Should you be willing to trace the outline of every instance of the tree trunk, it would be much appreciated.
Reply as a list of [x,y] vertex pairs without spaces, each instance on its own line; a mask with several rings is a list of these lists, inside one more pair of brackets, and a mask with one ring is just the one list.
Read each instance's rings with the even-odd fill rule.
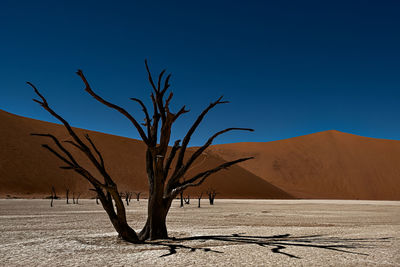
[[[104,209],[107,213],[112,224],[117,232],[119,237],[124,240],[133,243],[140,243],[140,242],[136,233],[128,224],[124,213],[122,216],[118,216],[115,212],[112,199],[108,200],[104,198],[100,197],[100,202],[101,202]],[[123,205],[121,200],[120,204],[118,200],[116,200],[116,206]]]
[[183,208],[184,207],[183,192],[184,191],[180,192],[180,207]]
[[69,189],[66,189],[66,204],[69,204]]
[[166,218],[171,205],[172,200],[168,199],[168,200],[163,199],[162,196],[155,195],[155,196],[150,195],[149,199],[148,208],[148,217],[145,226],[139,234],[139,239],[143,241],[144,240],[168,239],[168,234],[166,224]]

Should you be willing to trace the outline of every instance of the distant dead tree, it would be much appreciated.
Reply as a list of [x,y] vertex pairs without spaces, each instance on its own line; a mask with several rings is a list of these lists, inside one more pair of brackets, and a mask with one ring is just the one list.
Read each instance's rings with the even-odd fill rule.
[[203,195],[203,192],[202,192],[197,195],[198,201],[198,208],[202,207],[201,206],[201,199]]
[[186,204],[188,204],[186,205],[190,204],[190,195],[188,194],[186,198],[183,198],[185,203]]
[[211,103],[203,110],[191,126],[182,140],[176,140],[170,150],[169,147],[172,125],[182,115],[188,112],[184,106],[175,113],[171,112],[170,105],[173,95],[171,91],[166,98],[166,92],[170,86],[169,82],[171,74],[164,79],[165,69],[160,73],[157,82],[154,81],[146,60],[145,65],[152,90],[151,96],[152,106],[152,117],[143,101],[136,98],[130,98],[140,105],[145,117],[145,123],[141,124],[129,113],[125,109],[106,100],[93,91],[82,71],[78,70],[77,74],[82,80],[85,85],[85,91],[102,104],[119,112],[123,115],[133,124],[147,148],[145,158],[149,189],[147,222],[138,235],[128,224],[126,218],[126,211],[120,196],[117,185],[106,169],[102,154],[87,133],[83,138],[75,132],[68,122],[52,109],[45,98],[32,83],[28,82],[40,99],[33,99],[64,125],[72,139],[64,142],[76,148],[86,156],[102,178],[96,175],[81,165],[67,148],[52,134],[40,134],[36,133],[32,135],[47,137],[53,141],[56,149],[46,144],[41,145],[65,163],[61,168],[75,171],[86,179],[94,188],[97,192],[102,205],[119,236],[124,240],[136,243],[145,240],[163,239],[168,238],[166,223],[166,218],[172,202],[179,193],[187,188],[201,185],[210,175],[239,163],[253,158],[247,157],[226,162],[183,179],[192,165],[212,143],[215,138],[224,133],[235,130],[254,131],[247,128],[227,128],[214,134],[201,146],[188,155],[186,153],[190,139],[208,112],[216,106],[228,102],[222,101],[222,97]]
[[181,191],[180,194],[180,207],[183,208],[184,206],[184,202],[183,191]]
[[75,194],[76,193],[72,192],[73,204],[76,204],[75,199]]
[[58,198],[56,194],[55,188],[53,185],[51,188],[51,195],[50,197],[51,201],[50,206],[53,207],[53,200]]
[[125,200],[128,207],[129,205],[129,204],[131,197],[133,193],[128,191],[125,191],[125,196],[124,194],[125,198]]
[[81,193],[78,193],[76,200],[76,204],[79,204],[79,199],[81,195]]
[[140,196],[142,192],[134,192],[137,202],[138,200],[139,202]]
[[66,204],[69,204],[69,193],[70,189],[68,188],[66,188]]
[[99,197],[95,189],[89,189],[90,191],[94,191],[96,193],[95,198],[97,206],[99,203],[98,198],[99,200]]
[[214,200],[217,194],[216,190],[214,189],[209,189],[209,191],[208,189],[206,193],[208,196],[210,205],[213,205],[214,204]]

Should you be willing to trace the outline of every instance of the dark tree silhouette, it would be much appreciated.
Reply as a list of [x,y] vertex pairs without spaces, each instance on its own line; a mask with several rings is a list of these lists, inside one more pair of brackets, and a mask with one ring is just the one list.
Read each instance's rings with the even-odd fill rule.
[[79,200],[81,193],[78,193],[76,200],[76,204],[79,204]]
[[96,197],[96,204],[98,205],[99,204],[98,200],[99,198],[97,194]]
[[66,204],[69,204],[69,193],[70,189],[68,188],[66,188]]
[[188,194],[186,198],[183,198],[185,203],[185,204],[189,205],[190,203],[190,195]]
[[201,199],[203,195],[203,192],[199,193],[197,197],[198,197],[198,208],[202,207],[201,206]]
[[183,191],[181,191],[180,194],[180,207],[183,208],[184,206],[184,202]]
[[133,193],[128,191],[125,191],[125,195],[124,193],[125,199],[127,206],[129,206],[129,204],[131,197]]
[[53,185],[51,188],[51,195],[50,197],[51,201],[50,206],[53,207],[53,200],[58,198],[56,194],[55,188]]
[[135,196],[136,196],[136,200],[139,201],[140,200],[140,196],[142,192],[134,192]]
[[216,190],[214,189],[209,189],[209,191],[208,189],[206,193],[208,196],[210,205],[214,205],[214,200],[217,194]]
[[171,112],[170,105],[173,95],[171,91],[166,98],[166,92],[170,86],[169,82],[171,74],[164,79],[165,69],[160,73],[157,82],[154,82],[146,60],[145,62],[149,81],[152,88],[151,98],[152,102],[152,117],[143,102],[136,98],[130,98],[140,105],[145,116],[145,123],[140,125],[134,117],[123,108],[104,99],[94,92],[82,71],[78,70],[77,74],[85,84],[85,90],[99,102],[119,112],[127,118],[137,130],[147,148],[146,153],[146,170],[148,178],[149,193],[148,206],[148,216],[144,227],[138,235],[127,223],[125,208],[119,194],[117,186],[106,169],[102,155],[89,136],[85,135],[86,142],[73,130],[67,121],[50,108],[46,100],[32,83],[28,83],[42,100],[33,99],[53,116],[63,123],[73,141],[64,141],[77,148],[84,153],[103,178],[102,182],[77,162],[73,156],[57,138],[50,134],[33,134],[51,138],[59,150],[55,150],[47,144],[41,145],[67,164],[60,168],[73,170],[81,175],[92,184],[99,196],[101,202],[116,230],[123,239],[132,242],[138,242],[144,240],[164,239],[168,237],[166,218],[172,202],[178,194],[187,188],[201,185],[210,175],[236,164],[254,158],[248,157],[229,161],[184,179],[187,172],[194,162],[212,143],[215,138],[224,133],[235,130],[254,131],[247,128],[227,128],[216,133],[209,138],[204,145],[198,148],[192,153],[186,153],[189,142],[193,134],[208,112],[219,104],[229,103],[226,101],[222,101],[222,97],[211,103],[204,109],[191,126],[182,141],[177,139],[169,150],[172,125],[181,115],[188,112],[184,106],[175,113]]

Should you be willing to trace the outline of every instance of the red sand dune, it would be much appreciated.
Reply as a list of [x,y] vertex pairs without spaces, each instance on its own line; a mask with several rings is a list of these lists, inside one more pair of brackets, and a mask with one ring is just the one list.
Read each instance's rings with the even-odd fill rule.
[[[244,198],[296,198],[366,199],[400,200],[400,141],[369,138],[333,131],[319,133],[266,143],[240,143],[212,146],[208,151],[192,168],[192,172],[199,171],[216,166],[224,161],[247,156],[255,156],[256,158],[220,172],[209,178],[202,187],[189,190],[192,196],[211,187],[216,188],[221,197]],[[17,116],[0,110],[0,195],[48,195],[53,184],[61,195],[67,186],[73,191],[89,195],[89,184],[82,178],[71,171],[59,169],[61,161],[39,146],[43,143],[51,143],[46,138],[29,136],[30,132],[51,133],[63,139],[68,138],[64,128],[60,125]],[[141,141],[86,130],[78,129],[79,132],[88,132],[102,152],[111,175],[117,182],[121,191],[140,191],[147,192],[147,180],[144,168],[144,146]],[[86,162],[85,166],[91,166],[79,152],[75,151],[78,158]]]
[[[71,192],[80,192],[84,196],[94,196],[94,192],[89,192],[90,184],[71,170],[63,170],[58,167],[63,164],[60,160],[41,147],[42,143],[53,143],[46,138],[29,136],[31,132],[42,133],[51,133],[63,140],[69,139],[63,126],[57,124],[40,121],[11,114],[0,110],[0,195],[4,197],[7,194],[13,195],[42,197],[50,194],[50,189],[53,184],[59,195],[64,195],[65,188],[70,188]],[[118,185],[120,191],[140,191],[147,192],[147,181],[144,158],[145,147],[141,141],[102,133],[78,129],[78,133],[88,133],[99,148],[105,160],[106,167]],[[219,193],[219,197],[234,198],[292,198],[290,195],[250,172],[238,166],[233,166],[227,170],[223,170],[212,176],[200,187],[192,189],[188,192],[194,197],[199,192],[204,191],[210,187],[215,188]],[[209,169],[224,162],[220,157],[208,153],[195,163],[191,172]],[[89,162],[79,152],[71,147],[77,159],[86,163],[82,166],[90,166]],[[94,172],[93,168],[88,169]]]
[[212,146],[211,151],[227,160],[248,155],[254,155],[256,159],[241,163],[240,166],[298,198],[364,199],[383,200],[400,200],[400,141],[368,138],[332,130],[278,141],[262,143],[240,143]]

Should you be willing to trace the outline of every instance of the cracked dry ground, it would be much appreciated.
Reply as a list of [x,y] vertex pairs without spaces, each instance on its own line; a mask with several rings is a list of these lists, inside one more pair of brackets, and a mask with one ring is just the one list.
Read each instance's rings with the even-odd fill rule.
[[[96,205],[95,200],[81,200],[79,205],[66,205],[64,200],[56,200],[53,209],[49,205],[49,200],[34,200],[15,199],[11,200],[0,200],[0,266],[7,266],[109,266],[125,266],[140,265],[145,266],[174,264],[178,266],[200,265],[205,266],[225,265],[318,266],[400,266],[400,201],[306,200],[223,200],[217,199],[215,205],[211,206],[203,199],[201,208],[197,208],[197,201],[180,209],[178,201],[174,203],[168,216],[169,233],[172,239],[149,242],[145,244],[135,245],[119,240],[100,204]],[[146,208],[146,200],[131,202],[127,209],[130,224],[136,229],[140,229],[145,222]]]

